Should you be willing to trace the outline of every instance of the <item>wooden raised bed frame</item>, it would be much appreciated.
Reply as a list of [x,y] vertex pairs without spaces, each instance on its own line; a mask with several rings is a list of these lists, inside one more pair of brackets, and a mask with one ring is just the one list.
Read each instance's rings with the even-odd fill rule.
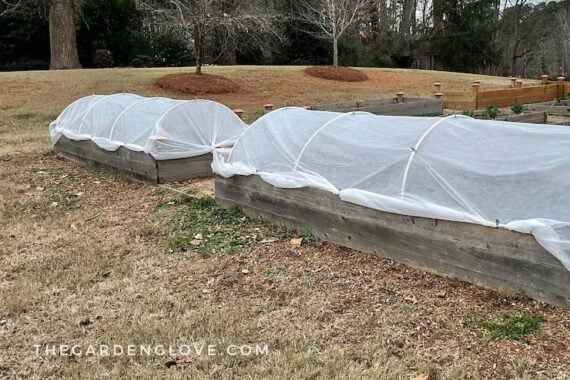
[[217,203],[224,207],[239,205],[250,217],[263,217],[291,227],[309,229],[321,239],[388,258],[443,275],[452,277],[485,287],[509,293],[523,291],[533,298],[570,309],[570,272],[551,254],[539,245],[532,235],[472,224],[401,215],[384,212],[342,201],[337,195],[314,188],[286,189],[273,187],[256,176],[235,176],[227,179],[216,177],[215,190]]
[[556,105],[556,102],[545,102],[541,103],[528,104],[528,109],[534,111],[546,112],[551,115],[570,116],[570,105]]
[[351,112],[356,111],[369,112],[378,115],[403,116],[435,116],[443,114],[443,101],[439,99],[412,98],[403,97],[399,103],[398,98],[390,99],[383,99],[326,105],[315,106],[310,108],[316,110],[338,112]]
[[193,178],[212,176],[211,164],[213,155],[207,154],[195,157],[169,160],[155,160],[150,154],[134,151],[121,147],[116,151],[108,151],[98,147],[92,140],[75,141],[62,136],[54,147],[55,154],[81,164],[92,164],[97,163],[117,170],[134,179],[153,184],[182,181]]

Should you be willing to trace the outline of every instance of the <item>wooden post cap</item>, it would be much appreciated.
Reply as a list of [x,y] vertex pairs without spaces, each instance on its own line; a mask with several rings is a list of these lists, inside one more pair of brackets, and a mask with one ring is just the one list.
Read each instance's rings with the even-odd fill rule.
[[434,94],[434,95],[436,99],[441,99],[443,97],[443,93],[439,92],[437,93]]
[[556,78],[558,79],[556,80],[563,82],[564,82],[566,78],[564,76],[560,76]]
[[403,103],[404,101],[404,92],[400,91],[396,93],[397,98],[397,102],[399,103]]
[[472,83],[472,87],[474,91],[479,91],[480,85],[480,83],[474,83],[476,82]]
[[312,110],[312,108],[313,107],[309,106],[306,105],[302,107],[307,110]]
[[264,106],[264,110],[267,111],[269,111],[273,110],[274,105],[272,104],[265,104]]
[[243,115],[244,111],[241,109],[235,109],[232,111],[238,115]]
[[545,85],[548,83],[548,75],[544,74],[540,76],[541,82],[544,86]]
[[473,84],[480,84],[481,82],[481,80],[473,80]]

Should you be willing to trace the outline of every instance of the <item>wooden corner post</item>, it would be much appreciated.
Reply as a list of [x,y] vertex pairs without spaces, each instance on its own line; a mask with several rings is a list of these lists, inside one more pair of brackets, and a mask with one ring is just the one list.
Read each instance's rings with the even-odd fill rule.
[[439,82],[437,82],[433,84],[434,88],[434,93],[441,93],[442,88],[442,84]]
[[397,92],[396,97],[397,103],[404,103],[404,92],[399,91],[401,92]]
[[473,82],[472,87],[474,95],[475,105],[475,110],[479,109],[479,95],[480,83]]
[[563,98],[565,94],[565,77],[561,76],[560,76],[558,77],[557,78],[558,84],[558,88],[559,98]]

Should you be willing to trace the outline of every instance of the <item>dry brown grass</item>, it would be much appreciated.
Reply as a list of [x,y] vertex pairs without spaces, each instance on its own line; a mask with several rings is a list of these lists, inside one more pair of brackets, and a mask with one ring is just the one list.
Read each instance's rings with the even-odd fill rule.
[[[47,123],[70,101],[85,94],[127,91],[148,95],[165,94],[152,85],[157,78],[175,70],[167,69],[114,70],[0,74],[2,123],[0,127],[0,377],[39,378],[98,378],[102,377],[177,378],[333,378],[354,379],[367,378],[410,379],[422,374],[434,379],[521,378],[564,379],[569,372],[570,313],[522,298],[507,297],[460,282],[449,280],[327,243],[294,249],[285,241],[254,244],[235,255],[202,258],[190,253],[169,253],[167,242],[174,216],[185,209],[184,203],[172,202],[179,194],[126,180],[106,171],[79,167],[52,155],[47,138]],[[228,76],[240,84],[242,94],[213,97],[254,112],[266,101],[296,103],[342,101],[388,94],[399,88],[417,96],[430,91],[429,86],[436,79],[457,87],[468,86],[472,76],[399,70],[365,70],[371,78],[368,82],[340,85],[306,77],[302,68],[223,68],[208,68],[209,72]],[[189,362],[157,357],[36,357],[34,344],[174,344],[193,340],[224,346],[229,343],[267,343],[271,354],[260,357],[196,356]],[[497,317],[501,313],[529,312],[545,318],[540,331],[519,341],[491,340],[477,320]],[[208,179],[175,186],[181,190],[209,193],[213,185]],[[483,78],[483,83],[503,83],[501,78]]]

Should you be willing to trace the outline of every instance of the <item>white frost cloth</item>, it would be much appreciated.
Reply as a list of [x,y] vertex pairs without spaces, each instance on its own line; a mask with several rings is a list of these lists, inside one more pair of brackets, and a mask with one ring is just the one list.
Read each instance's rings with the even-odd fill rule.
[[472,119],[464,116],[451,116],[446,118],[378,116],[360,112],[344,114],[304,110],[299,108],[284,108],[265,115],[247,129],[237,141],[229,156],[215,153],[214,172],[225,177],[256,174],[272,185],[287,188],[311,186],[339,194],[341,199],[379,210],[401,214],[496,226],[534,235],[538,242],[556,257],[570,270],[570,128],[552,126]]
[[69,105],[50,126],[51,142],[55,145],[62,135],[72,140],[91,140],[101,148],[112,152],[122,146],[135,151],[144,151],[158,160],[174,159],[192,157],[212,152],[214,148],[231,146],[241,134],[246,126],[237,115],[225,106],[209,100],[177,100],[165,98],[147,98],[132,94],[120,94],[110,95],[93,95],[82,98]]

